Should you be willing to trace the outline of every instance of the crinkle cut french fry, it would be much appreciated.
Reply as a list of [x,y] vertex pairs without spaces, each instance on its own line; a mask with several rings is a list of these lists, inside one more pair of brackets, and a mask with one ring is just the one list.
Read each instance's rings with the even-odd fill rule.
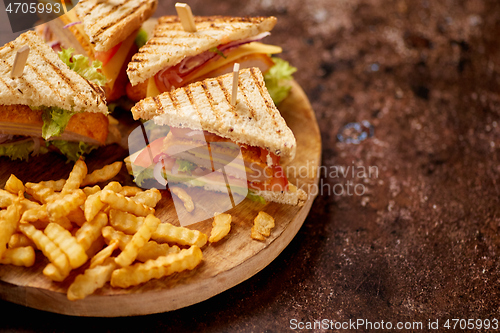
[[86,262],[88,258],[82,245],[78,243],[76,239],[71,235],[71,233],[59,225],[55,223],[51,223],[45,228],[44,232],[47,236],[51,240],[65,253],[69,260],[72,269],[78,268]]
[[67,216],[70,212],[74,210],[85,202],[86,198],[85,194],[82,190],[78,189],[73,191],[71,193],[64,196],[58,200],[51,202],[47,204],[47,210],[50,222],[55,222],[59,219]]
[[144,221],[144,217],[138,217],[132,214],[115,209],[111,209],[109,213],[109,224],[117,230],[121,231],[128,234],[133,234],[137,232]]
[[80,227],[87,221],[85,217],[84,212],[80,207],[75,208],[77,209],[71,211],[67,216],[70,222],[74,223]]
[[122,195],[109,190],[103,190],[100,195],[101,201],[108,204],[112,208],[128,212],[138,216],[146,216],[150,214],[154,214],[154,209],[142,204],[137,203],[130,198],[126,197]]
[[186,270],[192,270],[200,263],[203,257],[201,250],[196,246],[192,246],[188,249],[182,250],[178,253],[160,257],[155,260],[149,260],[144,263],[139,263],[115,270],[112,274],[111,279],[111,286],[116,287],[126,288],[146,282],[152,279],[156,279]]
[[85,218],[87,221],[91,221],[105,206],[105,204],[101,201],[100,196],[100,191],[87,197],[87,199],[84,204],[84,214]]
[[108,190],[117,193],[121,192],[123,188],[120,183],[119,183],[115,181],[109,183],[103,188],[103,192],[105,190]]
[[102,213],[98,213],[93,220],[85,222],[80,229],[76,232],[75,237],[78,243],[82,245],[85,250],[89,249],[93,242],[97,240],[101,235],[101,229],[105,227],[108,222],[108,218],[106,214]]
[[35,261],[35,252],[32,246],[28,246],[24,247],[20,247],[9,249],[8,248],[0,258],[0,264],[11,264],[17,266],[32,267]]
[[18,194],[20,191],[24,193],[25,191],[25,187],[21,180],[20,180],[13,174],[11,174],[6,183],[4,189],[9,192],[13,194]]
[[53,189],[49,187],[45,187],[39,183],[26,183],[25,188],[26,192],[32,196],[35,200],[43,204],[49,202],[49,198],[50,198],[56,193]]
[[64,195],[69,193],[74,190],[79,189],[82,182],[87,174],[87,167],[81,156],[73,167],[73,169],[70,174],[61,192]]
[[[5,190],[0,189],[0,209],[2,208],[6,208],[11,205],[17,197],[17,196]],[[34,208],[40,206],[38,203],[25,199],[21,199],[22,210],[21,213],[28,209]]]
[[89,295],[93,293],[98,289],[103,287],[111,278],[112,273],[116,268],[116,264],[112,258],[108,258],[104,264],[91,268],[87,269],[84,273],[77,276],[74,281],[70,286],[67,293],[67,298],[72,301],[75,300],[82,299]]
[[143,224],[139,229],[133,236],[131,240],[125,247],[115,260],[118,265],[122,267],[128,266],[135,260],[140,249],[150,238],[152,234],[156,229],[161,221],[158,218],[151,214],[146,217]]
[[162,242],[175,243],[181,245],[195,245],[201,248],[206,244],[208,238],[207,235],[197,230],[193,230],[183,227],[176,227],[171,224],[167,223],[161,223],[153,234],[151,238],[157,241]]
[[107,181],[111,179],[117,175],[121,169],[123,162],[119,161],[108,165],[107,165],[100,169],[96,170],[91,173],[86,175],[82,182],[80,186],[85,186],[90,184],[94,184]]
[[27,247],[29,246],[36,247],[36,246],[28,237],[21,233],[14,233],[10,238],[8,244],[8,248],[11,249],[21,247]]
[[161,256],[165,256],[174,253],[178,253],[181,249],[177,246],[170,246],[166,243],[160,244],[154,241],[149,241],[140,249],[138,254],[136,260],[141,262],[145,262],[149,260],[154,260]]
[[217,242],[226,236],[230,231],[232,218],[230,214],[219,214],[215,215],[214,220],[212,224],[213,228],[212,228],[209,240],[212,243]]
[[187,212],[191,212],[195,209],[191,196],[189,196],[185,190],[179,187],[170,187],[170,191],[178,197],[183,203],[185,208],[186,208]]
[[70,269],[70,265],[68,260],[66,256],[55,243],[50,240],[42,231],[38,230],[33,226],[29,224],[19,224],[18,229],[24,234],[34,242],[39,250],[41,250],[46,257],[60,270],[62,274],[69,274]]
[[5,212],[0,217],[0,258],[3,254],[6,251],[9,240],[16,230],[20,217],[19,207],[20,197],[15,199],[13,204],[9,206]]
[[38,221],[48,223],[49,221],[46,205],[45,204],[35,208],[29,209],[25,211],[22,215],[21,220],[22,223],[32,223]]
[[162,197],[160,191],[155,188],[153,188],[142,192],[137,193],[133,198],[132,198],[135,202],[140,203],[152,208],[156,207],[156,206],[161,199]]
[[42,187],[50,188],[55,192],[61,192],[66,182],[66,179],[58,179],[60,180],[56,180],[42,181],[38,183],[36,183]]
[[101,188],[97,185],[96,185],[92,187],[85,187],[82,189],[86,195],[87,197],[91,195],[101,191]]
[[111,241],[110,244],[93,256],[91,260],[90,267],[91,268],[93,268],[99,265],[102,265],[106,259],[108,259],[112,254],[119,246],[119,242],[115,240],[116,241]]
[[45,276],[53,281],[60,282],[64,281],[69,275],[71,271],[64,271],[64,272],[58,269],[53,263],[49,263],[43,270],[42,272]]
[[110,226],[105,226],[102,230],[102,235],[104,238],[107,245],[111,244],[111,242],[116,241],[118,242],[118,245],[121,250],[123,250],[127,244],[131,241],[132,237],[131,235],[128,235],[122,232],[117,230]]
[[131,197],[135,196],[139,193],[143,192],[144,191],[140,188],[135,186],[123,186],[122,190],[119,193],[127,197]]

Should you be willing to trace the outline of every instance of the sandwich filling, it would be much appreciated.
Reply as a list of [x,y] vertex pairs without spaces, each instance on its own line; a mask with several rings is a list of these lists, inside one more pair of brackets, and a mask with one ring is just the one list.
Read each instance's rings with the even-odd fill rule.
[[[171,183],[183,183],[191,186],[202,187],[223,191],[231,183],[231,191],[244,196],[249,192],[254,195],[261,191],[285,192],[289,191],[289,183],[280,162],[280,157],[263,148],[240,144],[206,131],[200,131],[182,128],[170,127],[170,131],[167,136],[157,139],[143,149],[130,156],[128,160],[130,167],[129,171],[134,174],[136,183],[141,186],[143,182],[149,179],[155,179],[154,169],[157,164],[161,165],[161,176]],[[238,158],[244,163],[237,163]]]
[[[109,121],[107,116],[101,113],[75,112],[55,107],[30,107],[26,105],[0,105],[0,156],[6,156],[12,159],[28,160],[30,156],[34,156],[52,151],[58,151],[64,155],[70,160],[75,161],[81,156],[89,153],[107,142]],[[98,71],[101,67],[100,62],[89,63],[88,59],[82,55],[72,55],[73,49],[59,51],[59,58],[71,69],[89,81],[101,86],[106,82],[106,78]]]

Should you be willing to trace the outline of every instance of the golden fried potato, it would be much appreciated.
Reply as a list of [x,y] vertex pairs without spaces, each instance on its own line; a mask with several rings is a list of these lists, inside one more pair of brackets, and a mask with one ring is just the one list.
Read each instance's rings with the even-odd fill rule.
[[68,194],[75,190],[79,189],[81,185],[87,174],[87,167],[84,161],[83,162],[83,157],[80,157],[78,161],[77,160],[69,176],[65,183],[61,192],[64,195]]
[[94,219],[90,221],[85,222],[80,229],[76,232],[75,237],[78,243],[82,245],[85,250],[88,250],[91,246],[101,235],[101,230],[106,226],[108,222],[108,218],[106,214],[102,213],[98,213]]
[[111,278],[112,273],[116,268],[116,264],[113,258],[107,258],[105,262],[101,265],[96,266],[88,269],[82,274],[78,275],[68,289],[67,298],[72,301],[75,300],[82,299],[89,295],[93,293],[98,289],[103,287]]
[[190,197],[184,189],[177,187],[170,187],[170,191],[178,197],[184,204],[184,206],[188,212],[192,212],[194,209],[194,204],[191,197]]
[[230,232],[232,218],[230,214],[217,214],[214,216],[214,220],[212,224],[212,228],[209,240],[212,243],[220,241],[223,238]]
[[6,250],[9,240],[16,230],[18,223],[20,219],[20,201],[21,197],[17,197],[14,201],[0,217],[0,258]]
[[96,170],[86,176],[83,180],[80,186],[85,186],[94,184],[107,181],[114,177],[120,172],[123,162],[119,161],[105,166],[101,169]]
[[6,250],[0,258],[0,264],[11,264],[16,266],[20,266],[29,267],[33,266],[35,261],[35,252],[32,246],[27,246],[25,247],[18,247],[10,249],[10,248]]
[[132,214],[115,209],[111,209],[109,213],[109,224],[118,230],[124,232],[128,234],[132,234],[136,233],[144,222],[144,217],[138,217]]
[[176,227],[171,224],[167,223],[161,223],[153,234],[151,239],[164,243],[162,242],[174,243],[180,245],[195,245],[201,248],[206,244],[208,238],[207,235],[197,230],[193,230],[183,227]]
[[111,278],[111,286],[116,287],[126,288],[146,282],[152,279],[156,279],[186,270],[192,270],[200,263],[203,257],[201,250],[196,246],[192,246],[188,249],[181,250],[180,252],[159,257],[155,260],[149,260],[144,263],[139,263],[113,271]]
[[133,236],[131,240],[125,247],[115,260],[119,266],[124,267],[130,265],[136,258],[139,251],[150,238],[152,234],[156,229],[161,221],[152,214],[147,216],[142,225],[137,232]]
[[89,268],[93,268],[97,266],[101,265],[112,255],[113,251],[114,251],[119,248],[119,242],[116,240],[109,242],[111,243],[92,257]]
[[12,249],[20,247],[26,247],[30,246],[35,247],[37,246],[27,237],[24,234],[20,233],[14,233],[10,238],[8,244],[8,249]]
[[127,197],[133,197],[140,193],[144,191],[140,188],[135,186],[123,186],[122,190],[119,193]]
[[254,239],[264,241],[265,237],[269,237],[272,229],[275,225],[273,217],[266,213],[261,211],[254,220],[254,224],[251,230],[251,237]]
[[20,180],[13,174],[11,174],[6,183],[4,189],[9,192],[16,195],[21,191],[23,194],[25,191],[25,187],[21,180]]
[[70,265],[72,269],[78,268],[86,262],[88,258],[82,245],[78,243],[76,239],[72,236],[70,232],[65,229],[58,224],[54,223],[49,223],[49,225],[45,228],[44,232],[50,240],[54,242],[63,252],[68,257]]
[[118,193],[108,190],[103,190],[100,195],[101,201],[108,204],[112,208],[123,211],[131,213],[138,216],[146,216],[150,214],[154,214],[154,209],[147,206],[143,204],[137,203],[130,198],[124,196]]
[[160,191],[155,188],[153,188],[138,193],[132,198],[135,202],[146,205],[147,206],[153,208],[155,208],[158,202],[161,200],[162,196],[160,192]]
[[105,226],[101,231],[106,243],[108,245],[115,241],[117,241],[120,249],[123,250],[127,244],[131,241],[132,237],[131,235],[128,235],[122,232],[117,230],[110,226]]
[[46,257],[53,263],[62,274],[67,276],[71,268],[68,260],[66,256],[57,245],[53,242],[41,231],[36,229],[33,225],[27,224],[19,224],[18,229],[24,234],[34,242],[39,250],[41,250]]
[[141,262],[145,262],[149,260],[154,260],[161,256],[165,256],[174,253],[178,253],[181,249],[177,246],[170,246],[166,243],[160,244],[154,241],[149,241],[140,249],[138,254],[136,260]]
[[60,219],[67,216],[71,212],[76,209],[80,206],[84,204],[86,199],[85,193],[81,190],[77,189],[66,195],[57,200],[51,202],[47,204],[47,211],[49,218],[50,222],[55,222]]

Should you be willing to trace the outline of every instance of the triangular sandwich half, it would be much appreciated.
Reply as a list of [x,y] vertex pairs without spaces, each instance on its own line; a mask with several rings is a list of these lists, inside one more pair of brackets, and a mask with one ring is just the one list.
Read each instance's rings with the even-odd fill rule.
[[150,97],[185,85],[205,78],[214,77],[230,72],[235,61],[240,63],[241,68],[258,67],[263,72],[274,66],[274,62],[268,55],[282,52],[280,47],[263,44],[258,41],[270,34],[277,21],[275,17],[230,17],[214,16],[206,17],[194,16],[197,32],[185,32],[177,16],[165,16],[160,18],[151,38],[133,57],[127,68],[127,72],[132,86],[139,86],[135,88],[126,89],[131,99],[139,100],[147,96]]
[[125,88],[128,81],[126,73],[126,67],[132,56],[138,49],[135,43],[139,30],[144,22],[153,14],[157,7],[158,0],[80,0],[72,10],[56,19],[42,26],[37,29],[47,42],[57,51],[61,48],[74,48],[77,54],[81,54],[93,61],[98,60],[102,62],[102,71],[108,80],[105,86],[107,101],[113,101],[125,95]]
[[[231,96],[233,75],[229,74],[197,82],[153,98],[149,97],[136,104],[131,110],[135,119],[153,120],[156,125],[168,125],[170,128],[167,136],[156,140],[144,149],[130,156],[126,161],[136,177],[142,179],[145,175],[137,175],[161,161],[163,166],[162,173],[169,183],[179,182],[189,186],[199,186],[209,190],[224,191],[229,178],[233,192],[246,194],[247,189],[253,194],[257,194],[269,201],[295,205],[306,199],[306,193],[288,182],[285,171],[281,165],[281,161],[291,160],[295,157],[296,145],[295,137],[275,106],[265,86],[262,74],[258,68],[242,69],[239,75],[237,103],[233,106],[231,102]],[[231,163],[239,154],[245,163],[240,166]],[[208,149],[204,148],[208,142]]]
[[[102,88],[84,78],[69,68],[49,46],[32,30],[23,34],[13,41],[0,48],[0,156],[27,159],[31,153],[42,153],[52,149],[57,149],[73,158],[97,146],[105,144],[108,136],[108,110]],[[31,49],[21,77],[11,78],[11,72],[17,51],[27,45]]]

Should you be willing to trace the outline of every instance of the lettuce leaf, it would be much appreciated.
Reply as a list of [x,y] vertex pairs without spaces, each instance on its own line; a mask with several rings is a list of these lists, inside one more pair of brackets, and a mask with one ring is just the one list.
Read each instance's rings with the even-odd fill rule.
[[152,180],[156,181],[155,177],[154,176],[154,167],[148,167],[150,168],[145,168],[141,171],[136,173],[134,169],[134,177],[135,177],[134,181],[139,187],[143,187],[144,183],[149,180]]
[[[28,160],[34,148],[34,142],[31,140],[26,140],[25,142],[19,143],[4,144],[0,145],[0,156],[4,156],[8,157],[12,160],[17,160],[15,159],[24,160]],[[38,154],[44,154],[48,152],[48,149],[42,146],[41,146]]]
[[62,51],[58,52],[60,58],[69,68],[77,73],[86,79],[100,86],[104,86],[106,84],[107,80],[104,74],[103,74],[98,70],[102,68],[102,62],[96,60],[90,63],[89,58],[79,54],[75,55],[71,55],[76,51],[72,48],[66,49],[62,48]]
[[148,35],[146,31],[147,30],[145,30],[141,28],[138,33],[135,39],[135,43],[139,49],[140,48],[142,47],[147,43],[148,39]]
[[43,110],[42,118],[44,122],[42,129],[42,136],[46,141],[51,137],[56,137],[61,135],[64,131],[70,119],[75,113],[70,111],[55,107],[42,107],[39,109]]
[[178,171],[183,172],[190,172],[197,168],[196,164],[190,162],[185,160],[181,160],[177,159],[175,162],[179,165],[179,167]]
[[247,196],[247,198],[254,202],[256,202],[262,204],[266,204],[266,200],[263,197],[256,194],[249,190]]
[[54,140],[47,143],[48,145],[51,144],[58,148],[62,154],[68,158],[68,161],[76,162],[80,156],[88,154],[93,150],[98,148],[98,146],[89,144],[82,142],[70,142],[62,140]]
[[272,61],[276,64],[268,70],[264,75],[266,86],[275,104],[277,105],[283,100],[287,97],[291,89],[291,82],[293,78],[292,74],[296,72],[297,68],[293,67],[286,61],[280,58],[272,57]]

